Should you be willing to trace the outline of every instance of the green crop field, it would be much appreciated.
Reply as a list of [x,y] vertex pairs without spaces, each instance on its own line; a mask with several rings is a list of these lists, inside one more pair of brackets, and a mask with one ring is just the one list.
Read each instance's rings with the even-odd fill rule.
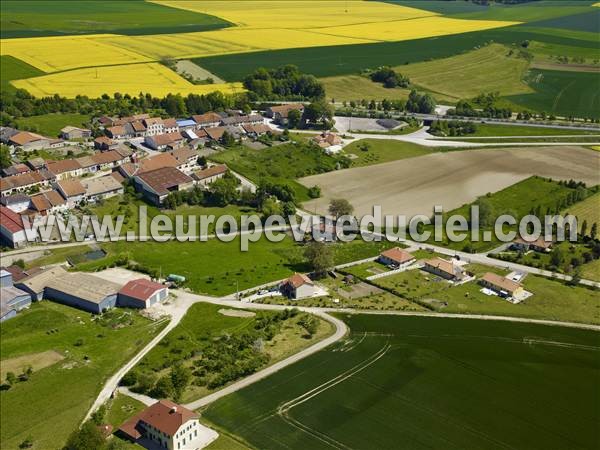
[[17,120],[17,125],[19,129],[28,130],[50,137],[56,137],[60,134],[60,130],[67,125],[78,127],[87,127],[90,119],[90,116],[84,114],[72,113],[52,113],[36,116],[23,117]]
[[598,53],[597,41],[592,38],[593,33],[585,33],[586,38],[562,36],[551,29],[530,29],[524,26],[512,26],[505,28],[444,36],[443,38],[428,38],[397,42],[292,49],[256,52],[245,54],[238,54],[199,58],[192,60],[198,65],[228,81],[242,80],[247,74],[260,67],[272,68],[291,63],[296,65],[304,72],[313,74],[318,77],[323,77],[358,74],[364,69],[377,67],[383,65],[398,66],[410,63],[419,62],[448,57],[469,51],[492,41],[498,43],[510,45],[520,43],[527,40],[581,48],[592,54]]
[[572,135],[600,135],[600,128],[598,131],[579,129],[572,129],[530,126],[493,124],[477,124],[477,129],[475,133],[467,135],[470,136],[493,137],[494,136],[549,136]]
[[596,8],[584,12],[572,15],[549,19],[529,24],[535,27],[559,28],[570,30],[582,31],[596,33],[600,33],[600,9]]
[[434,448],[455,449],[476,448],[494,449],[517,448],[539,449],[592,448],[598,443],[597,424],[600,419],[600,386],[597,382],[600,372],[600,335],[594,331],[520,323],[461,319],[380,316],[366,315],[343,316],[352,332],[344,341],[286,368],[267,378],[210,405],[203,413],[204,417],[258,448],[280,449],[373,448]]
[[593,14],[594,10],[592,6],[593,1],[541,1],[531,2],[515,5],[505,5],[497,3],[487,8],[483,8],[479,11],[461,13],[453,15],[453,17],[466,19],[519,21],[529,23],[554,18],[572,15],[582,13],[588,13]]
[[[432,61],[409,64],[394,67],[395,70],[410,78],[411,84],[419,90],[425,90],[432,93],[438,101],[455,102],[460,99],[474,97],[483,92],[498,92],[503,95],[529,93],[533,90],[522,80],[529,63],[508,47],[500,44],[492,44],[462,54]],[[387,89],[379,83],[374,83],[367,78],[356,75],[321,78],[328,97],[337,101],[346,100],[375,99],[407,99],[409,89]]]
[[0,89],[3,91],[12,91],[16,90],[10,83],[11,80],[29,78],[45,74],[42,71],[18,59],[8,55],[2,55],[0,58]]
[[600,91],[598,87],[598,74],[594,73],[563,71],[554,71],[531,69],[526,77],[526,81],[536,92],[532,94],[513,95],[506,97],[513,103],[536,110],[559,115],[573,115],[577,117],[600,117]]
[[532,92],[531,88],[522,80],[528,66],[528,61],[518,56],[517,52],[503,45],[497,44],[491,44],[479,49],[463,54],[444,59],[395,67],[395,70],[409,77],[412,83],[419,88],[424,88],[441,98],[449,98],[454,101],[464,98],[472,98],[484,92],[498,92],[502,95],[519,94]]
[[1,424],[0,431],[0,446],[4,449],[16,449],[29,435],[33,439],[34,447],[42,449],[61,448],[70,433],[79,425],[105,380],[115,371],[142,348],[166,323],[153,323],[134,312],[118,308],[98,318],[92,318],[90,314],[70,307],[44,301],[35,304],[15,318],[1,324],[0,355],[2,364],[7,364],[11,358],[32,356],[41,352],[54,351],[65,357],[61,361],[34,372],[28,380],[20,382],[0,393]]
[[187,32],[211,30],[230,26],[229,22],[213,16],[168,7],[144,1],[131,1],[115,0],[74,2],[73,0],[2,0],[1,5],[1,38],[33,37],[75,34],[92,34],[107,33],[131,35]]

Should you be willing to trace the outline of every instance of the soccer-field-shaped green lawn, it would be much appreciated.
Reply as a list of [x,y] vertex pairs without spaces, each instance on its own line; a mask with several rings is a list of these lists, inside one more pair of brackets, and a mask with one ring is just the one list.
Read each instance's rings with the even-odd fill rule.
[[594,331],[544,325],[484,320],[366,315],[343,316],[352,331],[348,338],[255,384],[212,404],[203,414],[205,418],[257,448],[282,449],[368,448],[445,449],[555,449],[596,448],[599,442],[600,396],[600,334]]

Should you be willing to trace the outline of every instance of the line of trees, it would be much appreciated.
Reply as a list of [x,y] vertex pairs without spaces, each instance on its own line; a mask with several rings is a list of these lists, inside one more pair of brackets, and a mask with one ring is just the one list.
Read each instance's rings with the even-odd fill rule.
[[245,88],[249,90],[249,97],[253,100],[259,100],[263,99],[274,100],[319,100],[325,98],[325,91],[323,85],[312,75],[302,73],[296,65],[286,65],[273,69],[259,68],[244,78],[243,83]]

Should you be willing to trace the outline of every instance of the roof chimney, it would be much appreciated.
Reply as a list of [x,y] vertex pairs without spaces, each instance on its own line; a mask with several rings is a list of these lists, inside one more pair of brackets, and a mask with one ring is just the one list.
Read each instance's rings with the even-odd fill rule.
[[172,406],[170,412],[171,414],[172,412],[172,414],[177,412],[177,406]]

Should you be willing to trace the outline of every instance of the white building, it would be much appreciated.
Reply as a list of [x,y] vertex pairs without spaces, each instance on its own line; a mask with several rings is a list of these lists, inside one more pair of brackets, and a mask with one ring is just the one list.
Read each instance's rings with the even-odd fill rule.
[[167,400],[160,400],[127,421],[119,429],[119,433],[141,446],[149,449],[186,450],[193,450],[203,448],[219,436],[215,431],[200,424],[198,414],[182,406]]

